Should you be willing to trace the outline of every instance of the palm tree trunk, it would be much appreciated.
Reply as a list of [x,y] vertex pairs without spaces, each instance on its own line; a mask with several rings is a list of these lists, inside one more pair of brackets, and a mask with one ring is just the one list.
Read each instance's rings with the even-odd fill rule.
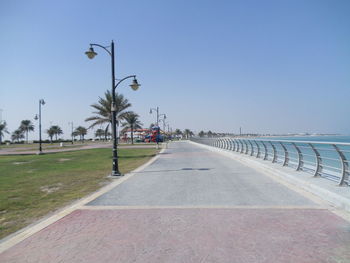
[[26,142],[28,145],[28,130],[26,130]]
[[133,128],[131,125],[131,144],[134,144],[133,139]]

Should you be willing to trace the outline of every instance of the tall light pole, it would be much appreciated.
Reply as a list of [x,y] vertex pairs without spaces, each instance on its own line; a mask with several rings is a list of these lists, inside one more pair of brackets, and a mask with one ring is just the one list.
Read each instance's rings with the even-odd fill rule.
[[152,114],[154,110],[155,111],[156,111],[157,116],[156,117],[156,124],[158,128],[157,137],[157,141],[156,139],[157,145],[157,149],[159,149],[159,129],[160,131],[159,126],[159,120],[161,116],[165,116],[163,117],[166,118],[166,115],[164,114],[159,114],[159,107],[155,108],[151,108],[150,110],[150,114]]
[[166,116],[167,115],[163,114],[164,115],[162,120],[163,124],[163,132],[165,132],[165,128],[166,124],[165,121],[166,123]]
[[116,129],[117,120],[116,122],[117,109],[116,104],[115,91],[118,85],[123,81],[130,78],[133,78],[133,83],[129,86],[135,91],[139,88],[140,84],[137,83],[136,75],[131,75],[119,80],[117,84],[115,84],[115,59],[114,46],[114,42],[112,41],[110,46],[103,46],[99,44],[90,44],[89,50],[85,53],[88,57],[88,58],[92,59],[98,54],[94,51],[93,46],[99,47],[103,49],[110,55],[111,59],[112,91],[112,101],[111,110],[112,114],[111,119],[112,126],[113,148],[112,150],[113,154],[112,176],[120,176],[122,175],[119,170],[118,160],[117,145],[117,136],[116,132],[117,128]]
[[150,110],[150,114],[154,113],[152,112],[155,111],[156,111],[156,125],[159,126],[159,107],[155,108],[151,108]]
[[42,99],[40,99],[39,102],[39,118],[38,115],[35,116],[35,120],[38,120],[39,119],[39,150],[38,154],[42,154],[42,145],[41,128],[41,106],[44,105],[45,105],[45,101]]
[[73,131],[74,127],[73,126],[73,122],[69,122],[68,125],[71,125],[71,136],[72,142],[70,143],[74,144]]

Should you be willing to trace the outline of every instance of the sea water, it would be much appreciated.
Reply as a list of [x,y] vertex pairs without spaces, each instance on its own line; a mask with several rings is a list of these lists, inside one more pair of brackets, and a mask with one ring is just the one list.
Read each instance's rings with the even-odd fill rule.
[[309,135],[307,136],[280,136],[262,137],[259,138],[263,139],[280,140],[284,140],[303,141],[310,141],[329,142],[346,143],[350,143],[350,135],[329,135],[315,136]]

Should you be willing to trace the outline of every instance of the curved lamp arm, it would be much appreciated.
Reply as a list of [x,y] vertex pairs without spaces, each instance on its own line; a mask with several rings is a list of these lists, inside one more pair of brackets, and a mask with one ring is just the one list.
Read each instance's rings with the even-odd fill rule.
[[118,81],[114,88],[114,91],[116,89],[119,84],[125,80],[130,78],[134,78],[135,80],[136,76],[137,75],[131,75],[129,76],[128,76]]
[[89,45],[92,47],[93,46],[97,46],[103,49],[111,56],[112,56],[112,54],[107,48],[110,46],[106,46],[106,47],[99,44],[97,44],[93,43]]

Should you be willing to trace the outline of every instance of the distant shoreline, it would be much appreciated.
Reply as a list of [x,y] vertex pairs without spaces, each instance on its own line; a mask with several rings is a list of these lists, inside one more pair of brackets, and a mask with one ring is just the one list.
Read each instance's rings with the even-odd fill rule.
[[321,137],[330,136],[348,136],[350,135],[334,134],[310,134],[308,135],[267,135],[255,136],[258,137],[319,137],[323,136]]

